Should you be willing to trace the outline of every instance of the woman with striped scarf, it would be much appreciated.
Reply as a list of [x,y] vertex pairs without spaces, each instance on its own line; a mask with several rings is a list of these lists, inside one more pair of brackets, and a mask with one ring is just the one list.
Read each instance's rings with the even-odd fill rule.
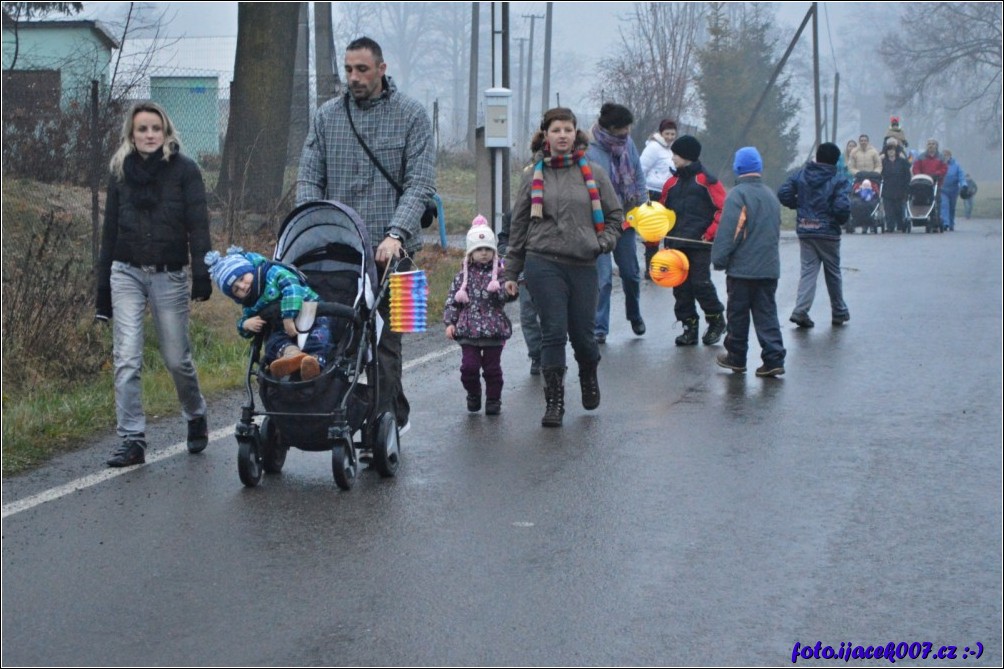
[[575,115],[568,108],[554,108],[547,111],[531,143],[533,154],[532,169],[528,169],[513,208],[509,244],[505,265],[505,290],[510,296],[518,295],[517,279],[522,271],[540,316],[542,335],[541,366],[545,381],[546,410],[541,425],[548,427],[560,427],[564,412],[565,343],[570,339],[578,365],[583,407],[588,410],[598,408],[600,401],[597,372],[600,353],[593,332],[598,290],[596,257],[614,250],[624,221],[622,207],[606,172],[584,156],[589,140],[578,128]]

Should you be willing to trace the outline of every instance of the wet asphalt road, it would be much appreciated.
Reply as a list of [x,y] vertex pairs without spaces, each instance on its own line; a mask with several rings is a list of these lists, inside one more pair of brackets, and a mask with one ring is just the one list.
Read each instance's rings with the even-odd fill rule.
[[[111,436],[30,475],[3,481],[3,665],[790,665],[793,644],[873,646],[904,642],[957,647],[956,660],[901,660],[901,664],[1001,665],[1002,251],[999,221],[960,221],[956,233],[845,237],[843,245],[844,285],[853,320],[843,328],[832,327],[821,277],[810,331],[798,331],[786,320],[795,299],[798,242],[785,235],[778,300],[788,355],[785,377],[761,380],[752,374],[759,352],[753,339],[748,375],[733,375],[713,364],[720,347],[675,348],[671,292],[649,284],[642,289],[648,335],[634,338],[615,294],[613,326],[600,368],[603,403],[597,412],[582,411],[573,371],[564,428],[543,430],[541,379],[529,376],[520,336],[506,349],[502,416],[467,415],[458,375],[459,353],[437,335],[408,339],[406,385],[413,403],[413,428],[403,439],[403,464],[393,480],[365,470],[353,491],[340,492],[332,481],[329,455],[292,450],[283,473],[246,490],[236,476],[236,444],[225,424],[239,417],[240,396],[216,403],[210,416],[216,439],[200,457],[184,454],[179,420],[162,421],[154,431],[163,458],[109,479],[102,463],[114,446]],[[65,484],[82,488],[36,505],[32,496]],[[979,641],[982,657],[962,656]]]

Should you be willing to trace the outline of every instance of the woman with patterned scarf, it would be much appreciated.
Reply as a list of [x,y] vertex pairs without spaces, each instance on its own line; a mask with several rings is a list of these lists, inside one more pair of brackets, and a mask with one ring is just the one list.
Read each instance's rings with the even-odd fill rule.
[[568,108],[554,108],[547,111],[531,142],[533,157],[532,170],[528,170],[514,204],[505,268],[505,291],[512,296],[518,295],[517,279],[522,271],[540,316],[542,334],[541,365],[545,381],[546,410],[542,420],[543,427],[561,426],[564,412],[565,343],[570,339],[578,365],[583,407],[588,410],[596,409],[601,401],[596,372],[601,353],[593,335],[598,289],[596,257],[614,250],[621,231],[623,210],[606,171],[584,157],[589,138],[578,129],[575,114]]

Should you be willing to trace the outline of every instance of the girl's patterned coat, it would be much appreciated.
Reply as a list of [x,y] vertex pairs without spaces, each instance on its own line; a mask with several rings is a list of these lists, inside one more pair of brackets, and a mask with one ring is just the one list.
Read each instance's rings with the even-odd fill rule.
[[492,279],[492,263],[483,264],[470,262],[468,270],[468,284],[467,289],[470,299],[470,303],[462,304],[455,302],[455,296],[463,280],[463,272],[458,272],[453,281],[445,304],[443,321],[446,326],[452,324],[456,326],[455,340],[461,345],[466,344],[485,346],[495,345],[500,346],[512,335],[512,325],[504,310],[505,299],[503,291],[489,292],[487,288]]

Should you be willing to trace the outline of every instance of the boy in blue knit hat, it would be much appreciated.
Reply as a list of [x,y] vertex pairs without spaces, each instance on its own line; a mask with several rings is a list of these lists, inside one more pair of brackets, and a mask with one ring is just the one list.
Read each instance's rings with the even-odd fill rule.
[[[251,338],[262,331],[267,322],[260,314],[266,307],[278,302],[280,306],[281,327],[278,320],[273,323],[273,330],[266,343],[264,361],[270,374],[280,378],[299,373],[301,380],[311,380],[319,375],[331,346],[331,337],[328,316],[316,317],[310,325],[300,321],[302,332],[296,326],[302,310],[305,316],[313,312],[320,297],[305,282],[302,275],[280,264],[268,261],[264,256],[232,246],[224,257],[214,250],[206,254],[205,259],[211,276],[223,293],[245,308],[237,323],[238,333],[245,338]],[[298,341],[305,335],[305,341]]]
[[781,221],[779,201],[771,189],[762,182],[763,162],[756,147],[744,147],[736,151],[733,168],[738,182],[726,198],[718,229],[711,250],[711,260],[715,269],[726,271],[727,299],[727,330],[724,343],[725,352],[717,357],[717,364],[739,374],[745,372],[751,316],[760,347],[763,364],[756,371],[757,377],[774,377],[784,374],[785,351],[779,323],[775,296],[780,274],[779,242]]

